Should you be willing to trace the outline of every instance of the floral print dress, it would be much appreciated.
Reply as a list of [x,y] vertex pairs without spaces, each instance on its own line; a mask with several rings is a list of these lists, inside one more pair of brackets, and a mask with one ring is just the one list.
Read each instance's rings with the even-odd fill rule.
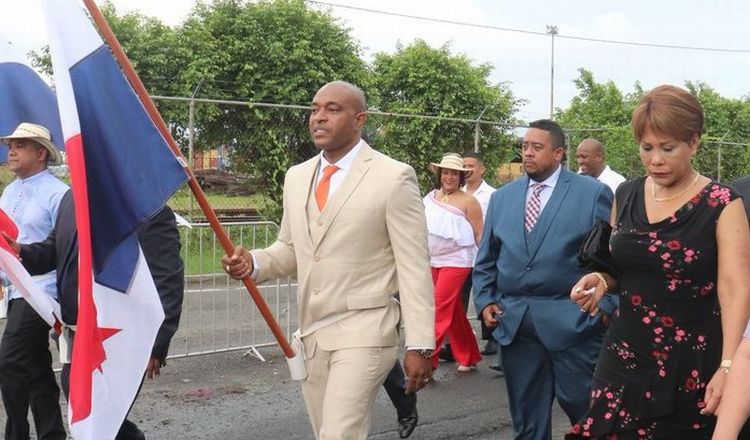
[[605,337],[593,380],[590,410],[565,438],[634,439],[707,439],[711,435],[714,418],[698,413],[704,406],[705,387],[719,367],[722,339],[719,304],[716,291],[717,265],[716,225],[721,212],[738,195],[728,187],[712,181],[670,217],[655,223],[648,223],[644,200],[644,177],[620,185],[616,196],[618,213],[610,242],[611,252],[619,268],[620,306]]

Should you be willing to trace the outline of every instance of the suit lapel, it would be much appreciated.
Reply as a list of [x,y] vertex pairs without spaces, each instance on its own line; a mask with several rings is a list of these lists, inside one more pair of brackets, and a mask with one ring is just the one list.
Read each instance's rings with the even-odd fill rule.
[[[564,200],[570,184],[571,173],[564,168],[562,168],[557,182],[549,200],[543,210],[540,216],[533,232],[532,241],[529,248],[529,258],[530,262],[534,258],[557,215]],[[562,163],[560,166],[563,167]]]
[[328,201],[321,215],[323,223],[318,241],[313,243],[315,249],[320,244],[335,219],[349,198],[358,186],[370,167],[373,155],[373,150],[366,144],[364,144],[354,160],[352,166],[343,182]]
[[294,207],[292,215],[303,215],[304,217],[302,224],[304,224],[308,240],[312,243],[312,238],[310,230],[310,222],[315,220],[308,218],[308,214],[307,206],[309,198],[313,196],[315,178],[317,170],[320,164],[320,160],[317,155],[313,160],[309,160],[303,164],[300,173],[300,180],[299,184],[292,184],[291,190],[296,191],[296,196],[292,199],[300,202],[300,206]]

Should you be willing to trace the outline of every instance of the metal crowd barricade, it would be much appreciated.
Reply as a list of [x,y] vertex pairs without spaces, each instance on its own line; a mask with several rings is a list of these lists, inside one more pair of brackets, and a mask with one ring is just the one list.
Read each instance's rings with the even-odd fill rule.
[[[181,226],[180,230],[186,277],[185,292],[179,328],[171,342],[169,357],[173,358],[240,350],[264,360],[257,348],[276,345],[276,341],[243,285],[227,276],[221,266],[220,260],[224,252],[208,223],[196,223],[189,227]],[[296,302],[296,285],[290,277],[265,283],[257,287],[289,338],[291,328],[296,328],[296,315],[292,308]],[[242,245],[248,249],[267,247],[277,239],[278,227],[275,223],[263,221],[225,222],[224,228],[235,245]]]

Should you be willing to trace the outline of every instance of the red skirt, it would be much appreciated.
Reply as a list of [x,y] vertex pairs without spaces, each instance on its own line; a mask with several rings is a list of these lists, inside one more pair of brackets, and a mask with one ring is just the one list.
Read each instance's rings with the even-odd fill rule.
[[473,366],[482,359],[475,335],[466,316],[461,298],[461,290],[467,277],[471,274],[471,268],[445,267],[432,267],[432,273],[434,285],[435,305],[435,318],[436,352],[433,358],[433,368],[437,368],[439,360],[438,356],[443,340],[447,335],[450,339],[451,349],[456,362],[464,366]]

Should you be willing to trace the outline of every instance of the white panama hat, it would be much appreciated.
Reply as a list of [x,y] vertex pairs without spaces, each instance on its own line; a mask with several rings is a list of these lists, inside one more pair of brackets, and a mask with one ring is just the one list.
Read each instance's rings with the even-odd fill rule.
[[51,140],[51,136],[49,130],[41,125],[25,122],[20,124],[19,124],[12,134],[0,137],[0,143],[7,144],[13,139],[30,139],[44,147],[48,150],[49,155],[49,159],[48,163],[51,165],[61,164],[63,158],[57,148]]

